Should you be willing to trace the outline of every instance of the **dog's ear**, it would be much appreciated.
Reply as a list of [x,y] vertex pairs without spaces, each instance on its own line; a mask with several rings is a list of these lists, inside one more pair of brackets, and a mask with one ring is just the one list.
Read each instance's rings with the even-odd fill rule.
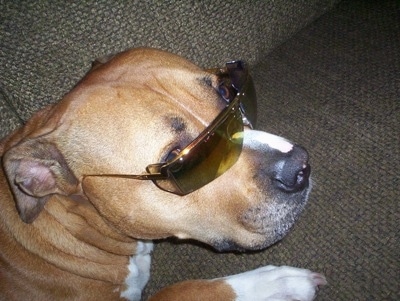
[[49,197],[54,194],[70,195],[77,189],[78,181],[69,167],[64,157],[54,144],[37,139],[33,139],[22,142],[8,150],[3,159],[4,170],[15,199],[17,209],[22,220],[27,223],[33,222],[42,210]]

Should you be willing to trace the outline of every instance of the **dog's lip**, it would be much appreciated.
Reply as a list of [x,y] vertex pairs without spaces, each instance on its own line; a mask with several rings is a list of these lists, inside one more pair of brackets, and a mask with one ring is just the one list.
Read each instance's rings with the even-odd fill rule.
[[220,252],[240,252],[257,251],[265,249],[271,246],[276,243],[284,237],[286,233],[276,237],[268,239],[268,236],[265,235],[265,233],[261,234],[257,233],[258,239],[251,242],[247,244],[239,243],[231,239],[223,239],[214,241],[210,244],[213,248]]
[[254,240],[254,244],[250,245],[249,249],[260,249],[265,248],[275,243],[283,238],[289,232],[301,215],[307,203],[309,193],[311,189],[311,182],[309,181],[306,188],[293,193],[282,192],[273,199],[266,198],[264,201],[255,206],[248,208],[247,211],[243,212],[239,218],[240,222],[249,234]]

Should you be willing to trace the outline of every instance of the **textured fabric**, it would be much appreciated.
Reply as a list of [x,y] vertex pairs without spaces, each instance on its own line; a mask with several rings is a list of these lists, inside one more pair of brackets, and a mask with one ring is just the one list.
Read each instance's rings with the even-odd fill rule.
[[[13,105],[20,116],[26,120],[35,111],[47,104],[59,100],[86,72],[95,58],[134,47],[144,46],[161,48],[182,55],[203,66],[214,66],[233,58],[243,58],[253,65],[258,57],[268,51],[328,9],[339,0],[279,1],[260,1],[256,2],[232,1],[110,1],[106,0],[90,1],[24,1],[2,0],[0,5],[0,84],[6,88],[13,100]],[[7,132],[3,127],[0,136]]]
[[145,1],[67,1],[1,1],[0,14],[0,85],[6,94],[0,97],[1,136],[19,124],[19,117],[26,119],[37,109],[62,97],[88,69],[93,58],[130,47],[143,45],[163,48],[182,55],[203,66],[218,65],[230,58],[244,58],[250,62],[259,100],[259,129],[284,136],[304,145],[310,151],[314,186],[308,206],[291,233],[280,242],[263,252],[218,254],[206,246],[194,242],[164,241],[158,243],[153,255],[151,280],[144,293],[144,299],[163,286],[188,278],[213,278],[240,272],[268,264],[304,267],[324,273],[330,283],[320,291],[318,300],[400,300],[399,224],[400,114],[400,42],[399,1],[344,1],[300,32],[295,32],[330,8],[334,1],[181,1],[177,2]]
[[2,89],[4,88],[0,86],[0,140],[4,133],[5,134],[18,127],[22,125],[22,120],[20,119],[18,114],[13,106],[13,102],[8,98],[8,93]]

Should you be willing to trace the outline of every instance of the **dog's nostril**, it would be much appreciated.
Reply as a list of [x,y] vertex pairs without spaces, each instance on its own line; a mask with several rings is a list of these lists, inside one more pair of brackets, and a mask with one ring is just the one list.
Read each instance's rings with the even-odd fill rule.
[[303,189],[307,186],[311,170],[310,164],[306,164],[303,169],[299,170],[295,173],[287,174],[284,176],[278,176],[273,179],[276,187],[286,192],[295,192],[299,191]]
[[298,172],[296,179],[296,185],[301,186],[308,182],[309,177],[311,172],[311,168],[309,164],[305,164],[303,169]]
[[299,191],[303,189],[307,186],[309,177],[310,177],[311,169],[310,165],[307,164],[303,169],[294,174],[290,177],[276,177],[274,180],[276,186],[280,189],[286,192],[294,192]]
[[299,146],[295,146],[288,156],[279,162],[276,166],[275,172],[272,178],[274,185],[281,190],[287,192],[296,192],[304,189],[308,184],[311,171],[311,167],[308,163],[308,155],[305,149]]

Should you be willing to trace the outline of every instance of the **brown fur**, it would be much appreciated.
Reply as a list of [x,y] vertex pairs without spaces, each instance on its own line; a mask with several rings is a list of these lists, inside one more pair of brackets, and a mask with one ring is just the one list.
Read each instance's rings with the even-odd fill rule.
[[[278,202],[275,196],[265,188],[260,188],[254,176],[260,165],[252,151],[244,150],[237,163],[223,175],[201,189],[183,197],[161,191],[152,182],[110,177],[84,177],[93,174],[141,174],[148,164],[156,163],[178,143],[186,143],[197,136],[217,115],[225,105],[217,93],[217,78],[178,56],[161,51],[141,48],[118,54],[105,64],[101,61],[59,103],[48,107],[35,114],[26,125],[0,142],[2,165],[0,172],[0,300],[117,300],[125,287],[129,257],[136,252],[137,239],[157,239],[171,236],[196,239],[218,247],[219,243],[231,242],[245,248],[257,249],[276,241],[273,220],[269,221],[257,212],[267,213],[270,204]],[[220,281],[186,282],[157,295],[153,300],[182,300],[174,294],[189,296],[203,295],[203,300],[232,300],[234,295],[229,286]]]
[[[166,125],[147,123],[153,113],[159,111],[159,104],[154,97],[172,99],[161,109],[164,115],[176,116],[177,99],[199,99],[202,92],[193,76],[202,70],[176,56],[153,50],[139,49],[118,55],[110,64],[98,65],[69,93],[58,104],[50,106],[35,114],[25,126],[2,140],[0,145],[3,167],[9,182],[1,170],[0,186],[1,194],[0,209],[2,213],[0,224],[1,257],[0,264],[0,291],[2,300],[109,300],[117,298],[125,286],[129,256],[135,254],[135,238],[158,238],[178,234],[174,228],[148,215],[145,198],[142,202],[129,201],[129,198],[139,199],[136,194],[144,187],[147,195],[161,194],[153,183],[109,178],[88,178],[82,190],[82,175],[104,173],[142,173],[146,163],[157,162],[160,142],[165,141],[172,135],[169,131],[157,139],[151,140],[135,120],[143,120],[141,127],[149,128],[148,133],[161,130]],[[181,113],[192,120],[192,130],[196,131],[211,121],[218,111],[218,107],[206,106],[200,101],[187,101]],[[47,171],[45,185],[40,185],[28,171],[37,167]],[[154,150],[151,154],[134,153],[134,147],[144,143]],[[118,133],[106,130],[109,122],[118,122]],[[133,212],[137,220],[120,220],[127,212]],[[159,210],[166,211],[167,196],[153,211]],[[191,86],[176,89],[177,83],[187,82]],[[146,109],[133,103],[139,100],[146,102]],[[182,208],[187,201],[183,199],[178,206]],[[174,78],[169,75],[174,71],[179,75]],[[154,85],[143,87],[145,81]],[[111,204],[103,201],[112,198]],[[138,133],[136,140],[131,133]],[[148,57],[153,57],[149,66]],[[155,92],[148,96],[149,89]],[[176,212],[176,207],[169,212]]]
[[167,301],[176,300],[195,301],[199,300],[204,301],[216,301],[214,300],[235,301],[236,296],[233,292],[231,287],[222,280],[213,280],[209,281],[203,280],[195,280],[193,281],[187,281],[181,282],[175,285],[163,289],[150,298],[149,301]]

